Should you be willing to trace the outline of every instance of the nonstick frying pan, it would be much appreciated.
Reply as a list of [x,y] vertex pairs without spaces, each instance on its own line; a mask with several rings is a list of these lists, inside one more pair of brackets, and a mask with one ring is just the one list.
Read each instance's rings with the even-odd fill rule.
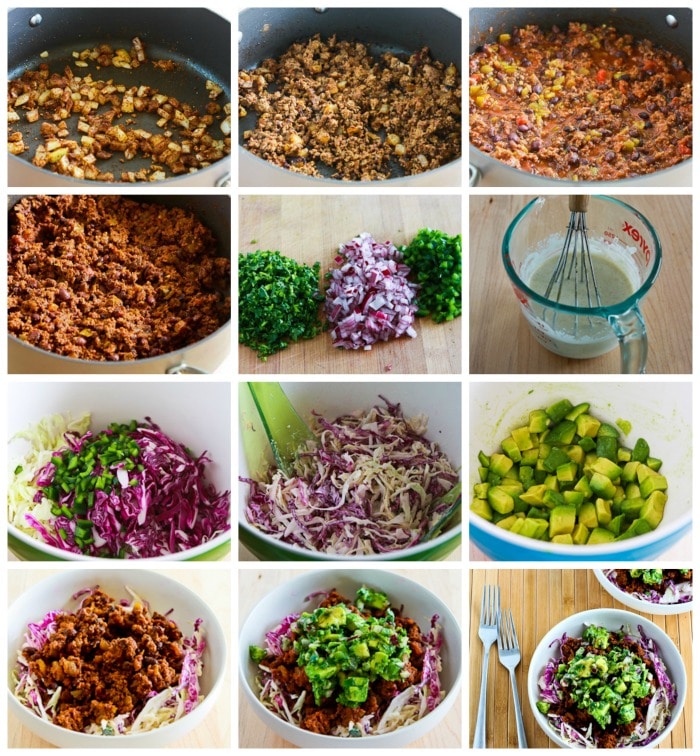
[[[613,24],[619,33],[631,33],[634,37],[648,39],[663,48],[679,56],[690,69],[692,65],[692,10],[688,8],[574,8],[530,7],[524,8],[474,8],[470,10],[469,49],[470,53],[480,45],[493,40],[500,34],[528,24],[536,24],[546,29],[556,24],[564,28],[569,21],[585,22],[598,25],[604,23]],[[505,165],[470,145],[469,149],[470,183],[477,183],[482,175],[490,185],[536,186],[573,184],[568,181],[537,176]],[[614,184],[627,186],[691,185],[691,158],[670,168],[634,178],[621,179]],[[578,185],[600,186],[599,182],[574,182]]]
[[[213,12],[202,8],[171,9],[163,8],[17,8],[9,11],[8,26],[9,51],[8,76],[12,80],[28,69],[36,69],[42,61],[48,63],[51,72],[62,73],[66,65],[73,65],[74,75],[90,71],[94,78],[109,78],[129,86],[144,84],[196,107],[203,114],[209,97],[204,83],[210,79],[225,91],[216,101],[220,104],[231,101],[231,23]],[[112,67],[98,69],[93,62],[88,68],[75,68],[73,53],[105,43],[129,50],[136,35],[143,41],[148,59],[172,59],[178,66],[174,72],[163,71],[147,63],[133,70]],[[9,185],[30,186],[92,184],[104,182],[86,182],[55,174],[31,164],[42,118],[34,124],[26,124],[20,121],[29,149],[20,156],[9,155]],[[230,159],[224,159],[194,173],[166,179],[161,183],[208,186],[220,184],[230,172]],[[116,156],[100,165],[103,170],[113,170],[118,177],[122,170],[137,170],[148,165],[148,160],[136,158],[125,166]],[[145,128],[154,127],[157,116],[139,112],[137,120]],[[210,131],[217,139],[222,135],[217,124]],[[40,57],[42,52],[48,52],[48,57]]]
[[[275,58],[286,52],[292,43],[306,40],[319,33],[324,40],[334,34],[340,39],[360,41],[368,45],[369,50],[375,57],[385,52],[408,54],[429,46],[433,58],[445,63],[453,63],[461,70],[461,19],[448,11],[438,8],[365,8],[250,8],[239,12],[238,69],[252,69],[268,58]],[[255,123],[255,115],[250,115],[239,122],[239,184],[250,186],[273,185],[309,185],[346,187],[353,184],[367,184],[372,182],[352,182],[303,176],[275,166],[245,150],[241,134]],[[437,169],[412,176],[395,178],[373,183],[383,185],[399,184],[408,186],[429,185],[456,185],[460,182],[461,161],[457,160]]]

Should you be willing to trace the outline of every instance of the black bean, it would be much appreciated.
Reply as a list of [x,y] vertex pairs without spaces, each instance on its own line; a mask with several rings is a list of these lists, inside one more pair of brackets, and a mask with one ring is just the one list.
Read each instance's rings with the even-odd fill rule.
[[531,127],[527,124],[521,124],[517,127],[519,131],[524,133],[529,131]]
[[649,114],[647,111],[643,110],[639,112],[639,116],[642,120],[646,120],[649,118]]
[[570,164],[574,165],[578,164],[580,160],[578,154],[576,153],[570,153],[568,159]]
[[612,162],[615,160],[616,156],[615,152],[611,150],[606,151],[606,152],[604,157],[607,162]]
[[622,108],[618,105],[615,104],[611,105],[610,109],[612,113],[618,113],[622,112]]
[[541,149],[542,145],[542,144],[541,140],[537,139],[535,139],[530,145],[529,150],[532,152],[537,152]]
[[541,94],[541,93],[543,89],[542,85],[539,82],[534,85],[533,90],[536,94]]

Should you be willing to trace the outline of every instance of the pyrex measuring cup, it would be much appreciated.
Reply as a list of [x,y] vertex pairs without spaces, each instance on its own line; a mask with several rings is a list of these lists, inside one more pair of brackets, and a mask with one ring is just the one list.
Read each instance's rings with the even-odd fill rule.
[[620,345],[622,373],[644,373],[648,348],[646,328],[639,304],[656,280],[661,264],[661,245],[653,227],[645,217],[632,207],[612,197],[592,195],[586,215],[588,240],[597,287],[601,295],[600,306],[594,298],[590,307],[587,298],[579,297],[576,304],[562,296],[559,301],[543,294],[564,246],[569,216],[568,195],[535,198],[515,217],[506,231],[502,245],[502,259],[523,313],[537,341],[548,350],[563,356],[582,359],[596,357]]

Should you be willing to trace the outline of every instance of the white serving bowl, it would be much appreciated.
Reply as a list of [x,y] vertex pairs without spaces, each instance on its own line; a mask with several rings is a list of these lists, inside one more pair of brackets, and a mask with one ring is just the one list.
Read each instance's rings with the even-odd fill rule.
[[558,623],[540,640],[531,658],[528,673],[527,686],[530,705],[536,721],[545,734],[560,747],[567,748],[575,747],[562,739],[549,724],[546,716],[538,710],[536,704],[539,699],[539,691],[538,682],[548,662],[559,653],[559,645],[555,642],[564,635],[580,638],[587,625],[594,624],[616,632],[623,626],[628,626],[637,635],[639,625],[645,634],[654,640],[658,647],[659,655],[665,665],[670,680],[676,685],[677,695],[677,702],[672,708],[672,716],[667,726],[660,736],[644,747],[651,748],[658,746],[670,733],[680,717],[686,696],[687,680],[685,667],[679,652],[674,643],[666,633],[649,619],[628,611],[615,609],[594,609],[575,614]]
[[[92,416],[92,429],[101,430],[112,422],[128,422],[135,419],[140,421],[148,417],[173,439],[184,444],[196,454],[207,452],[211,462],[206,468],[207,479],[220,491],[231,490],[231,439],[230,434],[231,400],[230,385],[224,382],[214,382],[202,385],[200,381],[144,382],[127,382],[63,381],[55,380],[50,382],[10,382],[8,386],[7,423],[8,439],[49,415],[69,413],[74,419],[89,411]],[[98,558],[68,552],[46,544],[24,533],[12,525],[8,525],[9,547],[19,558],[31,560],[104,561]],[[207,542],[188,550],[148,560],[148,562],[219,559],[230,553],[230,530]],[[27,444],[17,439],[9,447],[9,464],[14,466],[13,459]]]
[[605,382],[533,382],[477,382],[470,385],[470,432],[469,459],[471,488],[478,481],[477,456],[480,449],[489,454],[495,452],[513,429],[526,423],[529,411],[547,407],[557,400],[568,398],[574,403],[591,402],[591,414],[612,424],[619,418],[629,421],[633,427],[626,439],[632,446],[637,438],[644,437],[649,443],[652,455],[664,461],[661,471],[668,479],[668,500],[661,524],[651,532],[625,540],[590,546],[554,544],[511,533],[469,511],[469,535],[476,546],[492,559],[512,561],[541,560],[597,561],[653,559],[661,557],[674,560],[673,545],[691,530],[692,477],[688,472],[693,469],[692,418],[692,387],[690,382],[661,383],[648,381],[619,383]]
[[[183,737],[199,725],[213,708],[223,683],[227,656],[227,641],[217,617],[200,597],[175,579],[153,572],[143,570],[89,569],[62,569],[55,574],[35,584],[21,595],[11,606],[8,613],[8,689],[9,711],[36,736],[58,747],[65,748],[147,748],[162,747]],[[21,704],[13,694],[10,673],[23,642],[28,623],[39,621],[50,611],[64,608],[74,610],[77,604],[70,597],[84,588],[98,586],[114,599],[128,598],[127,585],[150,605],[151,610],[164,614],[172,610],[168,617],[177,623],[184,635],[191,635],[194,621],[200,617],[207,645],[203,655],[203,668],[200,684],[204,699],[197,707],[180,719],[157,730],[120,737],[107,737],[76,732],[45,721]]]
[[[422,414],[428,415],[427,439],[437,442],[456,468],[461,467],[461,387],[460,383],[408,382],[395,382],[384,382],[293,382],[280,384],[301,417],[308,422],[314,410],[331,419],[342,414],[382,404],[381,395],[393,403],[399,403],[406,417]],[[242,383],[239,388],[239,476],[260,480],[274,463],[271,451],[256,409],[246,384]],[[239,483],[238,496],[239,538],[258,559],[274,560],[347,561],[348,557],[313,552],[291,544],[284,543],[261,532],[246,520],[245,509],[250,487],[244,483]],[[371,561],[412,560],[442,560],[460,545],[462,529],[460,517],[455,517],[450,527],[433,539],[408,549],[365,557]]]
[[624,605],[636,611],[656,615],[674,615],[692,611],[693,605],[693,599],[683,603],[659,604],[634,596],[623,590],[614,583],[609,580],[604,573],[604,569],[594,569],[594,573],[603,588],[615,599]]
[[[424,736],[441,722],[458,696],[461,676],[461,630],[455,617],[442,600],[419,583],[402,576],[380,569],[347,570],[329,568],[296,575],[263,597],[245,620],[239,635],[239,668],[242,689],[254,712],[263,724],[285,740],[301,748],[321,748],[330,750],[341,748],[395,748],[405,746]],[[413,618],[425,633],[429,628],[432,615],[438,614],[444,638],[440,653],[442,660],[441,684],[447,694],[438,707],[418,721],[394,732],[363,738],[344,738],[314,733],[299,728],[277,717],[260,702],[255,683],[257,667],[249,658],[249,646],[264,646],[265,633],[276,627],[285,616],[305,609],[307,597],[317,591],[335,589],[350,599],[363,584],[386,593],[394,606],[403,607],[403,616]]]

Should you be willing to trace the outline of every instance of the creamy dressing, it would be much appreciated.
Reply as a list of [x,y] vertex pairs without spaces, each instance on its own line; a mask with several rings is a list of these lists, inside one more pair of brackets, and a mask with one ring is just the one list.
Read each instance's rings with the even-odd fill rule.
[[[612,350],[617,344],[617,338],[606,318],[565,313],[557,309],[556,303],[583,308],[615,305],[632,296],[641,286],[640,274],[633,258],[634,250],[617,241],[612,243],[591,239],[590,244],[591,262],[601,303],[597,302],[592,278],[586,279],[579,261],[578,276],[567,267],[560,291],[557,283],[547,298],[553,301],[552,307],[539,305],[533,302],[524,311],[540,343],[547,348],[564,356],[578,358],[594,357]],[[537,251],[528,256],[518,274],[530,289],[544,297],[561,253],[563,238],[555,234]]]

